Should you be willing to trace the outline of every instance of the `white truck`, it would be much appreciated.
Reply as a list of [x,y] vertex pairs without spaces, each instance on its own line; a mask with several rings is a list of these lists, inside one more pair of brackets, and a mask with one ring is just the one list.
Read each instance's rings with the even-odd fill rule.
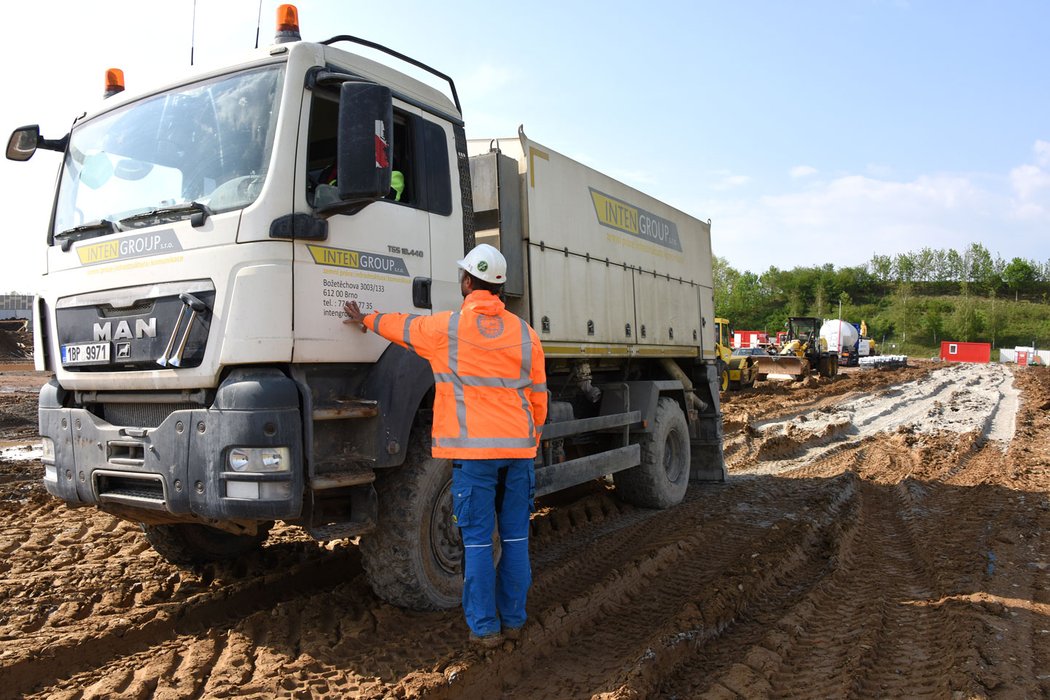
[[[611,474],[622,498],[645,507],[668,507],[683,499],[689,480],[723,480],[722,428],[715,362],[710,226],[525,137],[467,142],[453,80],[399,53],[344,35],[317,44],[299,40],[297,27],[284,26],[275,45],[244,60],[147,92],[109,96],[60,139],[45,140],[34,125],[13,132],[7,157],[25,161],[40,147],[64,154],[46,246],[47,268],[34,314],[36,365],[55,374],[39,393],[45,488],[72,506],[92,506],[141,524],[156,551],[179,564],[239,556],[260,545],[275,520],[300,526],[319,541],[359,536],[366,573],[377,594],[398,605],[431,610],[458,605],[461,588],[461,543],[450,518],[450,463],[430,457],[428,446],[433,377],[427,362],[375,335],[352,332],[343,322],[342,302],[353,299],[367,309],[427,314],[460,306],[456,261],[478,241],[501,248],[510,264],[505,292],[509,308],[536,327],[546,354],[551,409],[536,467],[536,496]],[[338,47],[361,43],[445,80],[452,95]]]

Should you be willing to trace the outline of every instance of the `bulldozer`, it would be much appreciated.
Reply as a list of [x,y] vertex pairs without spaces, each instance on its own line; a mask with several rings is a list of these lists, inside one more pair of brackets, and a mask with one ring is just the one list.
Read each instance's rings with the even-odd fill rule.
[[829,351],[827,343],[820,335],[821,319],[812,317],[791,317],[788,321],[787,334],[777,355],[756,356],[758,379],[763,380],[770,374],[790,375],[795,381],[801,381],[814,372],[824,377],[831,377],[837,375],[838,365],[838,352]]
[[716,318],[716,350],[718,357],[718,367],[720,391],[737,390],[753,385],[759,373],[758,366],[752,357],[735,355],[730,344],[729,320],[724,318]]

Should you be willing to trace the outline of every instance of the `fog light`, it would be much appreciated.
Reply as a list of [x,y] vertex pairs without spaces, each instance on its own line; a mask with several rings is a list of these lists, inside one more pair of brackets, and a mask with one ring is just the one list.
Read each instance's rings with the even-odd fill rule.
[[55,448],[53,439],[48,437],[42,437],[42,453],[41,460],[46,464],[53,464],[55,460]]
[[257,482],[247,482],[228,480],[226,484],[226,494],[228,498],[253,499],[258,500],[260,497],[260,484]]
[[233,471],[242,472],[274,472],[289,471],[291,467],[290,462],[290,449],[286,447],[268,447],[264,448],[244,447],[236,447],[231,449],[228,455],[228,464]]
[[44,482],[57,483],[58,479],[57,474],[57,470],[56,466],[52,465],[45,465]]

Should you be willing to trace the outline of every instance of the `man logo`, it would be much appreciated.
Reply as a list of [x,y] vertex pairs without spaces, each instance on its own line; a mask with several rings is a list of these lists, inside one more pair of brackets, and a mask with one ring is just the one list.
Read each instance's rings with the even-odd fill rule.
[[137,338],[157,338],[156,317],[145,318],[134,319],[135,326],[133,331],[127,320],[119,321],[114,331],[111,321],[93,324],[93,340],[97,341],[118,340]]

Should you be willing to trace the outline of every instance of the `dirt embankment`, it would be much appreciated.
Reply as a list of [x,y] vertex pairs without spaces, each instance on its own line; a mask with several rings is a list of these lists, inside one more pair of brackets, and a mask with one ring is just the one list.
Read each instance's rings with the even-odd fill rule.
[[[850,372],[831,380],[765,384],[725,399],[727,484],[692,486],[683,505],[663,512],[624,506],[602,482],[547,500],[533,521],[534,584],[524,639],[484,656],[469,649],[460,612],[412,613],[378,602],[365,584],[356,547],[346,542],[319,546],[291,528],[277,527],[261,554],[234,565],[180,571],[154,554],[136,527],[90,509],[70,510],[47,496],[40,485],[37,460],[0,463],[0,695],[60,698],[328,697],[717,698],[904,697],[1041,697],[1050,693],[1050,432],[1050,371],[1046,369],[921,364],[897,371]],[[31,441],[36,392],[26,387],[0,394],[0,438]]]

